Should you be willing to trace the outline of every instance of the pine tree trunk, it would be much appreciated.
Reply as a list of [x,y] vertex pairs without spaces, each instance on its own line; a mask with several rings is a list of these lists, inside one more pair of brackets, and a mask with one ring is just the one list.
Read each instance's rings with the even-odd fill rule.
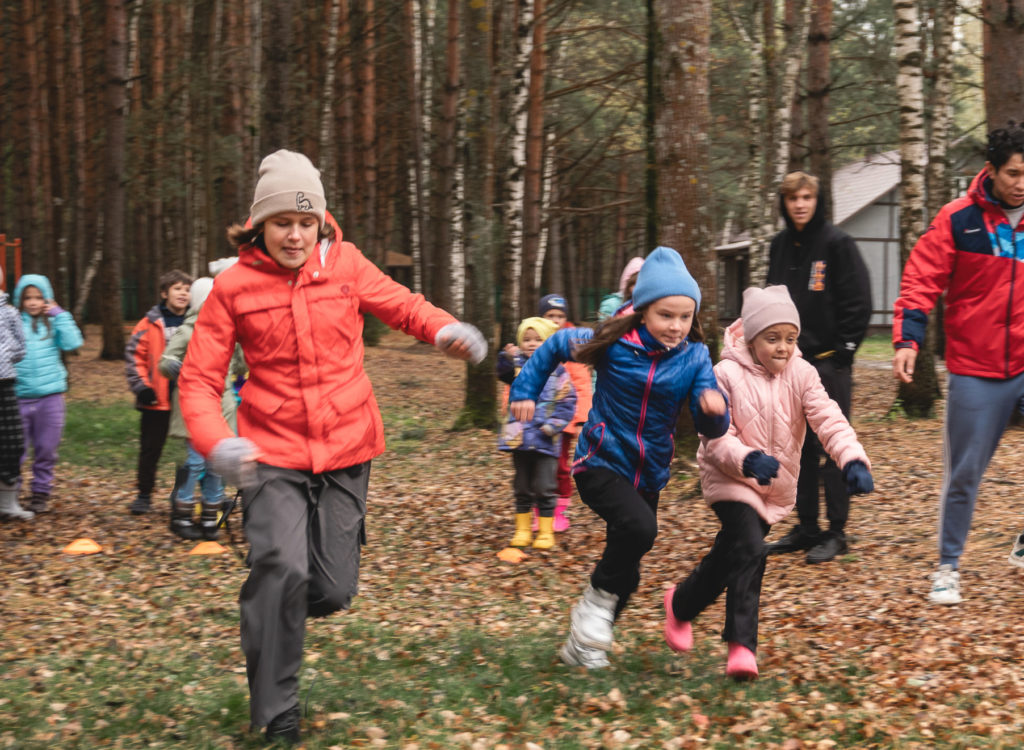
[[[78,286],[77,294],[73,299],[72,312],[76,319],[81,320],[91,287],[92,276],[86,273],[86,197],[89,191],[89,183],[87,167],[89,160],[89,146],[86,134],[86,101],[82,46],[83,25],[79,0],[68,0],[69,78],[72,94],[72,133],[75,157],[75,177],[71,257]],[[103,246],[94,239],[97,249]]]
[[452,226],[456,185],[456,156],[455,152],[459,85],[459,2],[450,2],[447,11],[445,46],[445,69],[444,84],[441,96],[440,116],[436,124],[437,142],[434,160],[435,178],[432,187],[432,220],[430,270],[431,283],[428,291],[434,304],[447,309],[451,303],[451,274]]
[[825,200],[826,216],[831,222],[833,202],[832,189],[832,165],[830,149],[829,118],[829,96],[831,85],[830,64],[831,56],[830,41],[832,30],[833,0],[813,0],[809,38],[807,74],[807,104],[809,167],[810,173],[819,178],[819,200]]
[[365,16],[362,57],[359,69],[360,76],[359,131],[362,148],[362,173],[359,188],[362,198],[362,213],[358,222],[363,232],[363,251],[365,255],[379,265],[383,265],[384,251],[378,217],[378,147],[376,113],[377,86],[376,81],[376,20],[374,0],[363,0]]
[[712,239],[711,198],[709,175],[710,128],[709,85],[709,58],[711,26],[711,0],[658,0],[654,4],[656,23],[654,86],[654,128],[657,181],[657,217],[658,243],[678,249],[701,289],[702,299],[700,317],[704,324],[705,340],[714,355],[717,351],[717,318],[716,261]]
[[[924,170],[926,161],[923,109],[922,61],[919,14],[916,0],[894,0],[895,27],[894,54],[899,66],[897,82],[900,104],[900,148],[901,170],[900,197],[900,250],[901,260],[904,266],[914,245],[924,230]],[[900,383],[898,396],[907,415],[913,417],[926,417],[932,415],[935,398],[938,394],[937,379],[932,353],[928,346],[923,346],[918,354],[913,383]]]
[[1021,51],[1024,47],[1024,0],[983,0],[982,6],[983,20],[983,45],[984,97],[988,129],[1005,127],[1010,120],[1021,122],[1024,118],[1024,67],[1021,63]]
[[494,296],[495,240],[492,191],[493,157],[486,134],[493,124],[489,92],[494,68],[488,34],[491,13],[490,2],[470,2],[464,4],[463,39],[465,52],[463,68],[467,99],[465,103],[465,190],[464,231],[468,253],[466,267],[466,319],[478,327],[489,340],[488,357],[478,365],[467,364],[464,406],[455,424],[459,427],[490,428],[494,426],[497,412],[495,366],[495,343],[493,337],[495,315]]
[[106,0],[106,112],[104,219],[104,250],[100,273],[101,277],[102,359],[116,360],[124,356],[125,341],[121,308],[122,257],[124,252],[126,119],[127,102],[125,89],[126,15],[125,0]]

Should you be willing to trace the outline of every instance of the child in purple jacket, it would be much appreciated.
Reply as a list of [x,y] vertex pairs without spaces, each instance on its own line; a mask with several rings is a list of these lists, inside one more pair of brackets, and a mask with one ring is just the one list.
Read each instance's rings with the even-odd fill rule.
[[[510,414],[499,440],[499,449],[512,452],[515,471],[514,485],[516,520],[516,532],[509,544],[514,547],[532,546],[537,549],[551,549],[555,543],[553,523],[557,494],[556,471],[561,448],[561,434],[575,414],[576,396],[570,376],[563,366],[559,365],[548,378],[537,401],[537,407],[531,419],[520,421]],[[558,330],[558,324],[541,317],[530,317],[522,321],[517,332],[518,354],[509,350],[501,352],[498,359],[499,378],[505,380],[512,370],[515,374],[548,337]],[[538,512],[538,535],[534,540],[531,528],[532,512],[535,506]]]

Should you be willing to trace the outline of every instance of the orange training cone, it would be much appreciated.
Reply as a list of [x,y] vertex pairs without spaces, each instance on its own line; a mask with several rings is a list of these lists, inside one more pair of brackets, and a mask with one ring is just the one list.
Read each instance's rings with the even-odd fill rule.
[[102,548],[94,540],[87,538],[80,538],[71,542],[63,549],[63,553],[73,555],[87,555],[101,552]]
[[514,547],[506,547],[497,553],[497,557],[503,561],[514,564],[518,564],[528,557],[528,554],[521,549]]
[[221,554],[226,552],[226,548],[214,541],[206,541],[198,543],[190,552],[189,555],[206,555]]

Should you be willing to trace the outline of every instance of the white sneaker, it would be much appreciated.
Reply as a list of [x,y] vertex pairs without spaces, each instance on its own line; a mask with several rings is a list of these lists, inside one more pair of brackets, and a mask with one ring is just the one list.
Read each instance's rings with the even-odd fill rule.
[[950,564],[943,564],[931,575],[932,581],[932,586],[929,596],[929,601],[935,604],[950,605],[959,604],[962,600],[960,586],[960,573]]
[[1009,564],[1019,567],[1024,568],[1024,534],[1017,537],[1013,545],[1011,552],[1008,557]]
[[574,607],[571,614],[571,634],[580,645],[595,649],[608,650],[613,646],[613,626],[618,596],[588,585],[581,599]]
[[570,631],[569,636],[559,652],[562,662],[569,666],[582,666],[588,669],[598,669],[608,667],[610,663],[604,650],[587,647],[579,644]]

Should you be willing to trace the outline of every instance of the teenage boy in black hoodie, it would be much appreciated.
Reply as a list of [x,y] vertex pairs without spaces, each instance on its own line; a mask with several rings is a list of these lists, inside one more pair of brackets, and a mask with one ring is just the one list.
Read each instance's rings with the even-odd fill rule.
[[[825,219],[825,202],[819,199],[819,180],[799,170],[785,176],[780,186],[780,210],[787,226],[771,242],[767,284],[785,284],[798,310],[802,324],[798,344],[804,358],[816,367],[828,395],[837,402],[846,418],[850,415],[853,359],[869,325],[872,309],[869,272],[853,239]],[[799,523],[782,538],[768,547],[769,554],[808,550],[807,563],[823,563],[847,551],[845,528],[851,502],[839,468],[825,455],[814,432],[808,428],[802,452],[796,506]],[[819,481],[824,480],[826,513],[830,528],[823,533],[819,526]]]

